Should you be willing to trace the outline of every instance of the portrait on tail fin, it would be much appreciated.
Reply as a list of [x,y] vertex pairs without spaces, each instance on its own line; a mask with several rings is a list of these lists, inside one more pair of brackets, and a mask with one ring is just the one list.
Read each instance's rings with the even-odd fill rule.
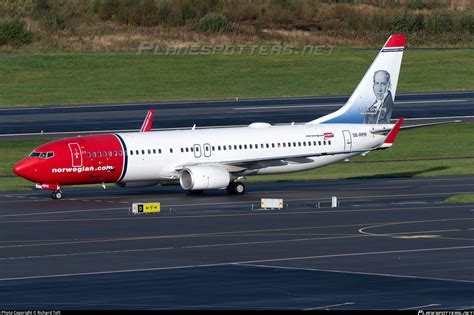
[[373,79],[373,91],[375,95],[376,99],[372,105],[368,107],[364,115],[364,123],[371,124],[389,124],[393,109],[393,99],[391,91],[391,84],[390,75],[388,71],[384,70],[379,70],[374,72]]

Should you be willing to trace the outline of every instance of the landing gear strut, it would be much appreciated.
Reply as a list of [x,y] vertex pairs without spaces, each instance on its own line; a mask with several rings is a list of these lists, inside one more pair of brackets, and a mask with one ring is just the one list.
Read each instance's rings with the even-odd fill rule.
[[57,191],[53,191],[51,195],[52,199],[60,199],[62,198],[62,194],[61,190],[55,190]]
[[245,186],[243,183],[239,182],[233,182],[229,184],[229,185],[226,189],[226,190],[228,193],[229,194],[233,194],[240,195],[244,193],[245,191]]

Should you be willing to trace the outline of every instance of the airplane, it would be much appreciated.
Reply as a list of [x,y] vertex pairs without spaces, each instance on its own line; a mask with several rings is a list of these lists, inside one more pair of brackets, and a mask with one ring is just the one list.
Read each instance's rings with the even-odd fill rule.
[[153,110],[149,111],[139,132],[115,133],[72,137],[50,142],[38,147],[14,166],[14,173],[36,184],[36,188],[52,191],[52,199],[62,199],[61,187],[68,185],[115,183],[122,187],[144,187],[156,185],[164,180],[178,180],[184,191],[195,192],[211,189],[226,189],[229,194],[243,194],[246,188],[240,180],[248,176],[267,174],[278,174],[302,171],[321,167],[372,151],[391,147],[403,121],[403,116],[394,124],[390,123],[394,103],[406,36],[402,34],[390,36],[344,106],[334,112],[303,124],[272,125],[264,122],[255,122],[245,127],[195,129],[163,131],[152,131]]

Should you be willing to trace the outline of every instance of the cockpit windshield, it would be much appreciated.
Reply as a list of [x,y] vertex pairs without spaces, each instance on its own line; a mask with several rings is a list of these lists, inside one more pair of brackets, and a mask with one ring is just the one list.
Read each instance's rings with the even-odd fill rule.
[[54,156],[54,152],[50,151],[51,152],[38,152],[34,151],[29,154],[29,157],[38,157],[44,159],[50,158]]

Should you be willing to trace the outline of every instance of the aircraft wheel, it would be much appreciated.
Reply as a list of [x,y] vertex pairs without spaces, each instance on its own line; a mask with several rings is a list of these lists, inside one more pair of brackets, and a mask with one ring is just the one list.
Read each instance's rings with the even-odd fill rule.
[[227,193],[230,195],[234,194],[234,190],[233,186],[234,186],[232,182],[226,189]]
[[243,183],[239,182],[235,182],[232,186],[233,193],[239,195],[243,194],[245,191],[245,185]]
[[53,200],[54,199],[61,199],[62,197],[62,192],[60,191],[54,191],[51,196]]

